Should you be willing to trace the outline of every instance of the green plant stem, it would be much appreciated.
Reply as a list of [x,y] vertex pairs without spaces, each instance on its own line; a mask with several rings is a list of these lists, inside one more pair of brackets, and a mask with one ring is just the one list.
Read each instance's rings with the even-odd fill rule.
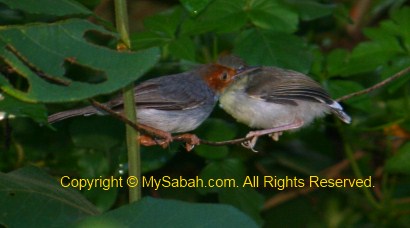
[[[361,179],[363,179],[364,178],[362,173],[356,160],[354,157],[353,151],[350,145],[346,139],[344,139],[344,146],[345,152],[349,161],[356,178]],[[364,187],[361,188],[368,202],[375,208],[380,209],[382,208],[380,204],[377,201],[369,189],[370,188]]]
[[[137,177],[137,180],[141,180],[141,163],[140,148],[139,141],[136,139],[139,137],[139,133],[132,127],[127,125],[126,128],[126,134],[127,146],[128,154],[129,176]],[[135,123],[136,121],[136,114],[134,98],[133,89],[133,85],[130,85],[123,90],[124,110],[126,117]],[[139,184],[135,187],[129,187],[129,199],[130,203],[136,201],[138,201],[141,197],[141,188]]]
[[128,20],[127,5],[126,0],[115,0],[115,8],[116,26],[117,30],[120,35],[122,41],[129,49],[131,46],[129,36],[129,27]]
[[[141,180],[141,168],[140,149],[139,144],[137,140],[139,133],[134,129],[128,125],[126,127],[126,135],[128,155],[128,159],[129,169],[128,173],[129,175],[137,178],[137,180]],[[115,6],[116,26],[119,33],[122,41],[126,46],[128,48],[130,48],[130,44],[128,24],[128,20],[127,7],[126,0],[115,0]],[[136,121],[136,111],[134,97],[133,86],[132,84],[123,89],[124,109],[124,113],[126,117],[130,120],[135,123]],[[135,187],[129,187],[129,203],[137,201],[141,198],[141,188],[139,184]]]

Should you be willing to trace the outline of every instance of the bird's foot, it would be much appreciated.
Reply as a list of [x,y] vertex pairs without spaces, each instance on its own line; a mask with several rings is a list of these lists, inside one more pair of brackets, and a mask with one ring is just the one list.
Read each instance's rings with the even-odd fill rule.
[[154,136],[154,137],[146,135],[140,135],[138,141],[139,139],[140,144],[144,146],[151,146],[158,145],[165,149],[165,147],[166,149],[173,140],[172,135],[168,132],[163,131],[153,128],[149,127],[149,132],[156,136]]
[[247,134],[245,138],[250,138],[250,140],[248,140],[242,143],[242,144],[245,148],[250,149],[254,152],[258,152],[253,148],[256,144],[258,137],[264,135],[269,134],[272,138],[273,140],[278,141],[280,136],[282,135],[283,131],[295,129],[299,128],[303,125],[303,121],[299,119],[296,119],[293,123],[284,125],[278,127],[256,131],[252,131]]
[[188,152],[192,150],[195,146],[200,144],[200,140],[196,135],[192,134],[181,134],[183,135],[178,135],[174,137],[175,139],[183,141],[186,143],[185,147]]
[[250,140],[245,141],[241,143],[242,146],[253,151],[253,152],[257,153],[258,151],[254,149],[254,147],[256,144],[257,140],[259,136],[257,133],[257,131],[253,131],[249,132],[246,136],[246,138],[250,138]]
[[159,145],[164,148],[164,149],[168,147],[169,145],[173,140],[171,133],[164,131],[145,125],[141,124],[137,124],[138,127],[144,132],[148,133],[149,135],[153,135],[153,137],[146,135],[141,135],[139,139],[141,145],[148,146]]
[[147,146],[151,146],[158,145],[165,149],[166,148],[169,146],[170,142],[169,140],[163,139],[157,139],[147,135],[140,135],[138,139],[140,144],[140,145]]

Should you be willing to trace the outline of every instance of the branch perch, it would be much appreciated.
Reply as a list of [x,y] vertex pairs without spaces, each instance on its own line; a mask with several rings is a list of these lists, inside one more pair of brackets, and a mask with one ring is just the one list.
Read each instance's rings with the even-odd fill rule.
[[[94,100],[90,100],[91,104],[95,107],[106,112],[123,122],[132,127],[139,132],[147,134],[153,137],[160,138],[166,142],[179,141],[183,142],[190,143],[186,137],[180,137],[184,135],[177,135],[173,136],[169,133],[149,126],[141,124],[136,124],[128,119],[123,115],[112,110],[106,106]],[[246,138],[240,138],[232,140],[216,142],[207,140],[199,139],[199,144],[204,144],[208,145],[219,146],[237,144],[251,139],[252,137]],[[161,144],[159,140],[157,144]]]
[[[106,112],[140,132],[147,134],[159,140],[156,140],[158,145],[167,145],[173,141],[178,141],[187,143],[187,145],[191,145],[192,147],[187,146],[187,150],[192,149],[194,145],[204,144],[214,146],[220,146],[238,144],[252,139],[252,137],[247,137],[239,138],[231,140],[223,141],[210,141],[198,138],[194,136],[196,142],[192,142],[192,137],[186,137],[185,138],[186,134],[182,134],[173,136],[170,133],[141,124],[136,124],[131,121],[125,117],[121,114],[114,111],[102,104],[94,100],[91,100],[92,105]],[[343,101],[349,99],[353,97],[358,96],[369,93],[384,86],[393,81],[410,73],[410,67],[407,67],[390,77],[366,89],[346,95],[335,100],[338,101]]]
[[400,71],[394,75],[366,89],[356,92],[343,96],[335,100],[338,101],[343,101],[349,99],[353,97],[358,96],[369,93],[379,88],[384,86],[389,83],[401,77],[407,75],[405,74],[410,73],[410,67],[408,67]]
[[171,134],[149,126],[141,124],[136,124],[131,121],[128,119],[123,115],[112,110],[106,106],[94,100],[90,100],[91,104],[95,107],[108,113],[114,117],[125,123],[141,133],[145,133],[149,135],[154,137],[158,137],[167,141],[172,142],[173,138]]

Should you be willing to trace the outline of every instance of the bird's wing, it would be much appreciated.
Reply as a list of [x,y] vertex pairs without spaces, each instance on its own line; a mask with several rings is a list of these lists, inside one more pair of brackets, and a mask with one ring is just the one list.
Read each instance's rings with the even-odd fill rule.
[[[189,76],[187,72],[180,74],[165,76],[145,81],[136,86],[134,89],[135,100],[137,108],[147,108],[161,110],[180,110],[191,109],[199,106],[208,101],[209,96],[213,96],[210,90],[202,80],[201,78],[197,77],[194,78]],[[121,109],[123,104],[121,96],[109,102],[108,106],[114,109]]]
[[276,103],[280,104],[297,105],[297,100],[301,100],[321,103],[332,104],[333,102],[328,93],[316,82],[310,78],[300,73],[294,71],[271,67],[264,67],[259,71],[249,76],[248,80],[248,85],[245,90],[248,95],[255,98],[264,100],[268,102]]

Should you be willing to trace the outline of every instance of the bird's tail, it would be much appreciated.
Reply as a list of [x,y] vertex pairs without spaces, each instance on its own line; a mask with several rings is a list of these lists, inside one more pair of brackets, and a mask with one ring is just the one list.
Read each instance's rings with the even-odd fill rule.
[[329,105],[331,108],[332,113],[333,113],[340,119],[344,122],[348,124],[352,123],[351,122],[351,117],[343,111],[343,109],[341,105],[335,101],[333,103]]
[[77,109],[69,110],[53,114],[48,117],[48,121],[50,124],[69,118],[77,116],[86,116],[96,114],[98,111],[92,106],[88,106],[86,107]]

